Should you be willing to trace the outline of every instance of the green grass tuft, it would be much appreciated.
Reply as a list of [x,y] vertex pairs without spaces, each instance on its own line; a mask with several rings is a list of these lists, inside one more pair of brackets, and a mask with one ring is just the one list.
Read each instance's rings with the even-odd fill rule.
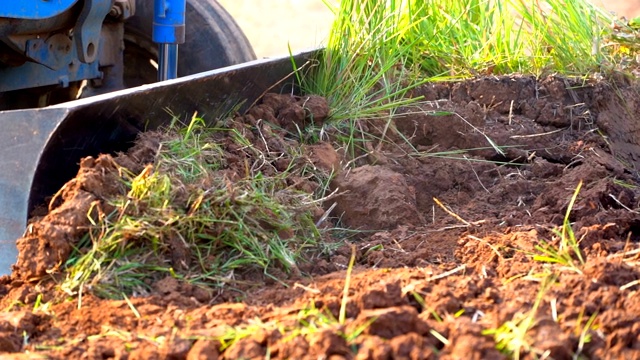
[[558,230],[553,230],[558,239],[558,246],[545,241],[535,247],[540,252],[532,257],[537,261],[557,264],[561,265],[578,273],[582,273],[580,266],[586,264],[579,245],[579,241],[576,237],[571,225],[570,218],[570,214],[576,201],[582,185],[582,180],[576,188],[571,198],[564,218],[562,227]]
[[466,77],[480,75],[522,73],[541,75],[556,72],[581,76],[596,71],[614,55],[605,45],[612,32],[613,16],[585,0],[559,0],[539,1],[509,0],[475,0],[460,2],[449,0],[433,0],[428,2],[412,0],[405,15],[418,25],[411,28],[407,35],[408,40],[420,39],[412,63],[419,64],[423,72],[432,76],[445,73],[453,77]]
[[[336,16],[324,50],[313,63],[297,72],[298,79],[304,92],[322,95],[328,99],[331,110],[329,121],[320,129],[306,129],[315,134],[304,138],[333,141],[346,149],[346,154],[355,159],[377,151],[381,144],[404,138],[394,129],[394,119],[401,108],[417,104],[423,99],[412,91],[426,82],[458,80],[478,76],[520,73],[541,76],[558,73],[580,77],[620,70],[629,71],[638,65],[635,58],[636,30],[586,0],[559,0],[537,1],[511,0],[472,0],[468,1],[438,0],[339,1],[323,0]],[[500,148],[488,138],[491,147]]]

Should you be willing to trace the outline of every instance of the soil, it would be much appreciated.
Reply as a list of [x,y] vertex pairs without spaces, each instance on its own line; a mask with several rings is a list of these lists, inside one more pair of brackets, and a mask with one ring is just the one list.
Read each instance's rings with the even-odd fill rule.
[[[379,120],[360,121],[359,127],[374,135],[384,134],[395,142],[373,143],[353,160],[326,141],[303,146],[287,135],[286,129],[321,123],[329,111],[323,98],[268,94],[258,106],[234,118],[233,127],[253,132],[254,146],[277,152],[284,144],[298,145],[312,165],[335,174],[330,186],[338,195],[325,201],[319,214],[332,209],[324,225],[363,230],[346,239],[327,239],[340,245],[299,265],[300,272],[283,273],[279,282],[254,273],[243,275],[249,286],[217,289],[215,295],[169,277],[157,280],[152,293],[123,300],[104,300],[87,291],[82,296],[66,297],[55,285],[71,252],[90,225],[87,214],[107,196],[125,192],[117,170],[123,166],[138,174],[154,161],[159,134],[148,133],[126,154],[83,159],[79,174],[61,190],[47,215],[34,219],[24,238],[18,240],[20,256],[12,274],[0,280],[0,356],[9,358],[164,359],[508,359],[640,359],[640,187],[637,169],[640,165],[640,87],[625,80],[587,82],[557,77],[482,77],[464,82],[427,85],[414,91],[429,102],[403,109],[391,126]],[[584,264],[573,254],[572,266],[554,265],[534,257],[544,246],[560,247],[559,235],[567,210]],[[518,351],[509,353],[490,331],[511,325],[525,330]],[[306,327],[305,332],[287,333],[282,330],[301,323],[310,306],[337,320]],[[248,331],[229,347],[220,337],[231,325]],[[318,184],[306,183],[298,187],[313,192]],[[571,210],[570,201],[581,181],[581,189]],[[267,131],[268,123],[281,125]],[[356,262],[349,274],[351,256]]]

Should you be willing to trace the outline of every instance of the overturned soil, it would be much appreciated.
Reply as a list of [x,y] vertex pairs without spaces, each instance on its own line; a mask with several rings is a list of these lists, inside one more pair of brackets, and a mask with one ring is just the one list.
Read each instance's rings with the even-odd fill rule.
[[[284,147],[300,147],[305,164],[334,175],[328,189],[335,192],[314,212],[321,226],[355,229],[343,238],[324,236],[332,246],[300,263],[297,270],[278,275],[279,282],[256,271],[237,275],[242,281],[227,288],[205,289],[167,277],[157,279],[149,293],[118,300],[101,299],[88,290],[80,296],[65,296],[56,286],[64,274],[64,264],[91,225],[91,210],[111,194],[127,193],[118,171],[123,167],[140,174],[154,161],[160,134],[144,134],[128,154],[83,159],[78,176],[67,184],[53,200],[47,214],[34,219],[18,244],[20,255],[12,275],[1,278],[0,354],[17,358],[164,359],[510,359],[640,359],[640,178],[636,169],[640,166],[640,87],[625,80],[582,82],[556,77],[541,79],[516,76],[481,78],[458,83],[430,84],[414,91],[413,96],[424,96],[424,103],[402,109],[391,124],[379,119],[361,121],[357,126],[371,135],[393,141],[367,143],[364,150],[353,152],[331,145],[331,133],[312,144],[299,144],[291,134],[310,125],[320,126],[328,111],[323,98],[268,94],[258,106],[234,118],[230,126],[243,132],[261,152],[284,153]],[[567,212],[580,249],[567,264],[553,264],[541,257],[544,249],[562,249],[562,226]],[[227,147],[225,175],[234,180],[253,159],[238,159],[238,148]],[[291,179],[299,190],[313,192],[320,186],[311,178]],[[223,336],[231,326],[246,330],[230,345]],[[308,323],[310,308],[335,321]],[[265,168],[275,173],[288,167],[277,161]],[[572,208],[570,202],[578,185],[583,184]],[[350,274],[349,262],[353,255],[355,263]]]

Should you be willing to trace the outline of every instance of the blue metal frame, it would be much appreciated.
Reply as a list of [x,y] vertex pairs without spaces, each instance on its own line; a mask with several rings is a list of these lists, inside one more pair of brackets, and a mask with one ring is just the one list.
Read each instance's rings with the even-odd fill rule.
[[49,0],[4,0],[0,6],[0,17],[22,19],[32,19],[30,20],[44,19],[58,15],[67,10],[79,0],[57,0],[53,1]]
[[[34,62],[28,62],[21,66],[1,68],[0,73],[0,92],[57,84],[66,87],[69,82],[100,77],[97,61],[102,24],[112,5],[112,0],[85,0],[76,23],[69,26],[73,26],[73,44],[65,51],[60,51],[57,46],[49,46],[47,37],[30,39],[27,43],[26,55]],[[154,0],[154,15],[152,33],[152,40],[159,45],[158,79],[163,80],[177,78],[178,45],[185,42],[186,0]],[[58,15],[70,9],[79,0],[9,0],[0,5],[0,18],[29,19],[43,19]],[[43,34],[47,30],[42,28]]]
[[88,64],[76,62],[72,66],[62,68],[57,70],[53,70],[37,63],[29,62],[17,67],[0,67],[0,92],[24,89],[50,85],[58,85],[62,87],[66,87],[72,82],[90,79],[100,78],[102,75],[98,67],[98,61]]
[[[60,34],[51,36],[46,28],[40,29],[41,34],[26,41],[25,55],[31,60],[20,66],[11,67],[0,67],[0,92],[24,89],[50,85],[59,85],[65,88],[71,82],[83,80],[100,78],[102,75],[99,69],[98,56],[102,24],[112,5],[112,0],[86,0],[81,3],[82,7],[75,24],[68,24],[69,29],[73,28],[73,37],[68,39],[66,44],[64,39],[56,41],[55,36],[62,37],[67,36]],[[78,0],[13,0],[3,2],[0,6],[0,17],[9,17],[21,19],[30,19],[45,18],[63,13],[75,4]]]
[[98,47],[100,40],[102,25],[104,20],[111,8],[112,4],[112,0],[86,0],[74,28],[74,40],[77,46],[77,54],[79,59],[84,63],[89,63],[96,60],[98,53]]

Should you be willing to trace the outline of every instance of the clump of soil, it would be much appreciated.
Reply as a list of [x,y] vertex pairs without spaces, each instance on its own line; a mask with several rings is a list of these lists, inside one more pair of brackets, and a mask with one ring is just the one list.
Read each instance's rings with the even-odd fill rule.
[[[261,278],[262,285],[244,288],[243,296],[232,302],[227,287],[216,289],[214,296],[201,295],[194,287],[170,277],[157,282],[151,295],[120,301],[100,299],[89,291],[80,298],[56,302],[55,278],[88,224],[91,205],[108,196],[125,191],[118,179],[118,166],[140,172],[154,159],[154,142],[145,136],[128,154],[114,158],[107,155],[83,160],[78,176],[62,189],[47,216],[33,222],[27,236],[19,241],[20,257],[12,275],[1,280],[2,305],[7,310],[0,321],[0,350],[9,353],[31,352],[57,358],[156,358],[197,359],[278,358],[414,359],[509,358],[515,349],[522,358],[640,358],[640,297],[636,296],[640,285],[640,193],[638,181],[640,109],[637,84],[578,83],[568,78],[485,77],[457,83],[431,84],[416,90],[413,96],[424,95],[427,103],[402,110],[387,134],[395,143],[374,143],[354,160],[326,141],[306,146],[298,142],[299,129],[323,125],[328,113],[322,98],[270,95],[243,116],[236,116],[228,126],[242,132],[260,152],[287,154],[287,147],[301,148],[304,165],[333,176],[327,187],[336,194],[325,201],[315,217],[325,224],[364,230],[328,251],[308,255],[312,261],[300,265],[301,272],[282,276],[279,283]],[[580,249],[564,267],[539,260],[543,248],[557,249],[562,245],[557,232],[568,212]],[[525,325],[528,318],[532,320],[516,350],[509,341],[497,342],[493,335],[497,329],[508,336],[505,325]],[[235,149],[227,149],[227,177],[243,177],[248,159],[239,157]],[[291,179],[291,185],[312,194],[321,185],[316,177]],[[361,128],[374,135],[383,133],[386,125],[374,120],[361,120]],[[264,172],[283,172],[290,163],[273,160]],[[246,335],[227,347],[229,325]],[[353,255],[356,263],[344,296],[347,265]],[[569,204],[580,181],[583,186],[572,209]]]

